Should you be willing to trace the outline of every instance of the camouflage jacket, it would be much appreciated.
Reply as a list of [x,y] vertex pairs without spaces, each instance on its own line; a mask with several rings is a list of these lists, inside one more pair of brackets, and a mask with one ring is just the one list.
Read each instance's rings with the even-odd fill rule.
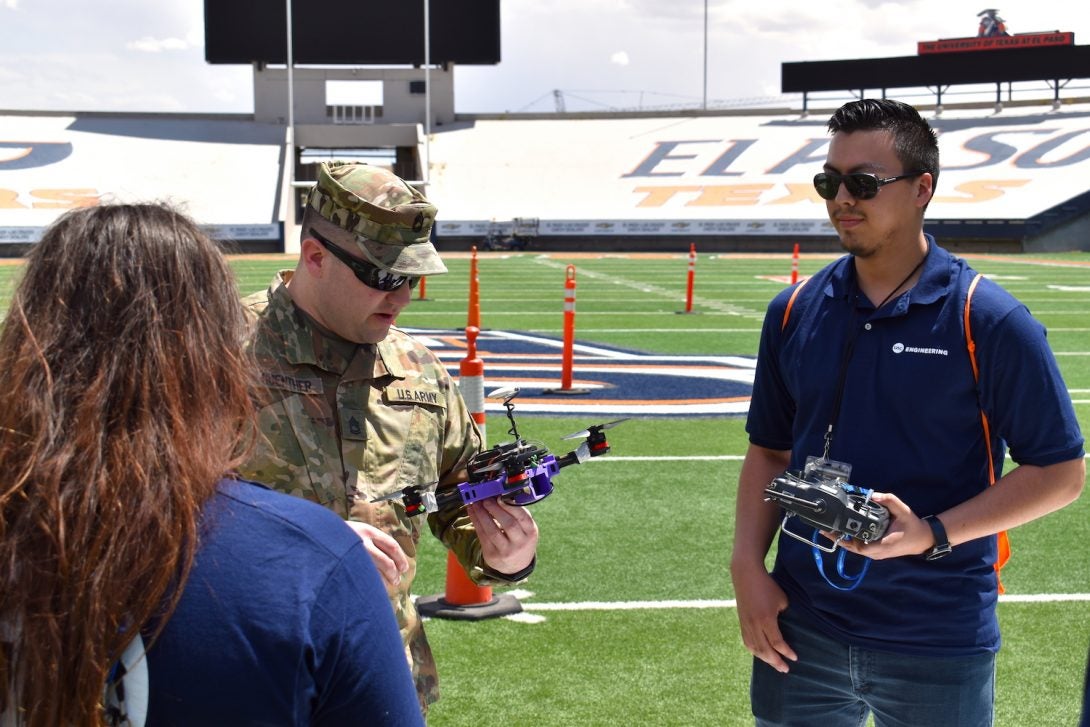
[[[240,471],[243,476],[326,506],[345,518],[370,523],[395,537],[409,558],[410,566],[397,589],[390,593],[423,704],[436,700],[438,692],[434,661],[410,594],[416,570],[416,555],[422,524],[421,517],[409,517],[399,499],[373,504],[371,500],[412,485],[452,486],[465,480],[466,463],[482,446],[481,436],[446,368],[435,355],[405,332],[393,327],[385,340],[375,345],[356,345],[347,359],[344,346],[332,342],[297,309],[284,283],[290,278],[290,271],[281,271],[269,289],[242,300],[255,320],[250,344],[257,360],[263,392],[258,419],[260,433],[254,453]],[[486,575],[479,542],[467,515],[463,512],[428,514],[429,529],[455,554],[470,578],[480,585],[510,585]]]

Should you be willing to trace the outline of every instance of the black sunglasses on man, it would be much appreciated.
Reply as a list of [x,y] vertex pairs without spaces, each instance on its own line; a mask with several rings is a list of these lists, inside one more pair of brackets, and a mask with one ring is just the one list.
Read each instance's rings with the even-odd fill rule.
[[842,182],[850,195],[857,200],[869,200],[876,196],[882,186],[904,179],[913,178],[919,176],[925,172],[918,171],[886,178],[879,178],[876,174],[864,173],[839,174],[834,172],[822,172],[815,175],[813,182],[815,189],[820,197],[826,200],[835,200]]

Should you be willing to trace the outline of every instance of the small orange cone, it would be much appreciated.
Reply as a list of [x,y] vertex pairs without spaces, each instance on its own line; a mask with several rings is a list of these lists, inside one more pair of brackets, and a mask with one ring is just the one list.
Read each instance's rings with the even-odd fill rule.
[[479,586],[470,579],[453,553],[448,550],[447,560],[445,593],[441,596],[430,596],[418,598],[416,602],[417,610],[422,616],[455,620],[481,620],[522,612],[522,605],[514,596],[507,594],[493,596],[491,587]]
[[492,587],[476,585],[467,575],[452,552],[448,551],[444,598],[448,604],[460,606],[487,604],[493,600]]

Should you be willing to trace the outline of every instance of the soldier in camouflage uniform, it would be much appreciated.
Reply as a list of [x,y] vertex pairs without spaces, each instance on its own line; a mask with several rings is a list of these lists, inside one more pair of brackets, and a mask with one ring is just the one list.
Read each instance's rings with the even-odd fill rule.
[[[434,661],[410,594],[422,519],[408,517],[400,500],[372,503],[373,499],[412,485],[452,486],[466,479],[466,463],[482,447],[481,435],[442,362],[418,341],[390,324],[411,299],[411,289],[420,276],[447,272],[429,237],[436,210],[420,193],[390,172],[364,164],[323,163],[302,219],[300,260],[295,270],[279,272],[268,291],[250,296],[244,301],[256,318],[252,347],[258,361],[264,393],[258,418],[262,436],[242,475],[334,509],[357,531],[387,583],[424,711],[439,697]],[[493,499],[471,505],[461,512],[429,514],[427,523],[434,535],[453,551],[471,579],[481,585],[506,585],[520,581],[533,570],[538,533],[529,511]]]

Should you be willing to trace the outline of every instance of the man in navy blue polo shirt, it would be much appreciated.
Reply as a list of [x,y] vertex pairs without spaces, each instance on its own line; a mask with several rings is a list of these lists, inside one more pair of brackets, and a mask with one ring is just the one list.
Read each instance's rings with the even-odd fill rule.
[[1082,715],[1079,723],[1080,727],[1090,727],[1090,654],[1088,654],[1088,660],[1087,669],[1084,678],[1085,680],[1082,707]]
[[[731,568],[744,646],[755,656],[750,696],[757,725],[859,725],[872,713],[877,725],[972,726],[993,723],[995,654],[1000,642],[997,618],[999,533],[1058,509],[1077,499],[1085,480],[1083,441],[1068,393],[1040,325],[1018,301],[989,280],[978,280],[972,295],[970,323],[979,380],[975,379],[963,318],[974,271],[923,232],[924,212],[934,192],[939,168],[936,134],[911,106],[896,101],[866,99],[845,104],[827,122],[832,136],[823,170],[813,180],[848,255],[817,273],[793,299],[789,288],[772,300],[763,328],[747,430],[751,439],[740,477]],[[809,457],[851,465],[850,483],[875,490],[873,499],[887,507],[891,517],[888,533],[878,542],[842,541],[830,554],[816,547],[830,542],[794,517],[786,523],[802,540],[781,535],[772,574],[763,565],[783,514],[764,498],[764,488],[786,469],[801,470]],[[1007,446],[1017,466],[1000,477]]]

